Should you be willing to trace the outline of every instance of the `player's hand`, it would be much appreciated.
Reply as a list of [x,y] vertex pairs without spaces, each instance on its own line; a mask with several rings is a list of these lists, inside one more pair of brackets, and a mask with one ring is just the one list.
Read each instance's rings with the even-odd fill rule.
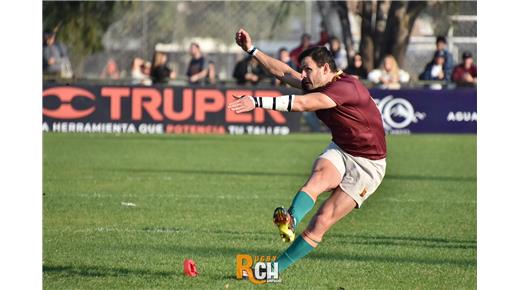
[[238,46],[239,45],[243,50],[247,52],[252,46],[252,42],[251,38],[248,33],[248,32],[241,28],[237,31],[235,39]]
[[241,113],[251,111],[256,108],[255,107],[254,101],[249,97],[251,96],[245,96],[245,95],[240,97],[234,96],[235,100],[229,104],[228,105],[228,109],[235,112],[236,113]]

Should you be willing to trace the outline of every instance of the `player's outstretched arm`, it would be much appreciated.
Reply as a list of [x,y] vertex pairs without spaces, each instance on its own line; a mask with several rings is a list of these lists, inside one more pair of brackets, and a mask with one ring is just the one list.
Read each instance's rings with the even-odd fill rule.
[[269,56],[253,46],[251,38],[248,33],[248,32],[241,28],[236,34],[235,38],[236,42],[243,50],[251,55],[257,59],[259,63],[263,66],[265,70],[278,79],[292,86],[293,87],[301,89],[301,74],[296,71],[286,64],[276,59]]
[[247,96],[235,97],[235,101],[227,105],[229,109],[237,113],[242,113],[251,111],[256,108],[261,108],[289,112],[305,112],[316,111],[322,109],[334,108],[336,104],[331,98],[324,94],[320,93],[311,93],[303,95],[287,95],[276,97]]

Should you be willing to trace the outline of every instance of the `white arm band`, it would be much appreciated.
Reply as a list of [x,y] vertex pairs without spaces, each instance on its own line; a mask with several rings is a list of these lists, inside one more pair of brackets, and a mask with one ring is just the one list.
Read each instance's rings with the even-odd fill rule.
[[277,97],[266,97],[250,96],[256,107],[273,110],[286,112],[290,112],[293,106],[294,100],[294,95],[285,95]]
[[254,55],[256,54],[258,50],[254,45],[252,46],[251,46],[249,50],[246,52],[252,56],[256,56]]

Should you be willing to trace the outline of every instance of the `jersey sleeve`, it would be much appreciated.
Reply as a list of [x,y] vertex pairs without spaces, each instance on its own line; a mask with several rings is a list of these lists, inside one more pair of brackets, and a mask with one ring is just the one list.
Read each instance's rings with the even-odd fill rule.
[[337,81],[324,87],[319,92],[326,95],[334,101],[338,106],[346,104],[350,104],[354,103],[357,98],[357,92],[356,92],[353,84],[347,83],[341,81]]

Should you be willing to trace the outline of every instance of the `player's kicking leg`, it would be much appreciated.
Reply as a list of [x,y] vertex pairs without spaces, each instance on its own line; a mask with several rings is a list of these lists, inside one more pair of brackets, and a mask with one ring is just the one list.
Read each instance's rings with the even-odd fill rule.
[[292,242],[295,238],[295,229],[304,217],[313,207],[317,198],[322,192],[329,191],[337,187],[341,181],[342,177],[340,173],[336,168],[331,161],[323,158],[318,158],[315,162],[311,176],[309,178],[305,184],[295,196],[289,209],[286,209],[282,207],[276,208],[273,215],[273,221],[278,228],[282,240],[286,242]]
[[339,186],[331,195],[322,205],[318,211],[313,217],[305,231],[294,241],[288,249],[279,256],[277,260],[279,273],[283,271],[317,247],[325,233],[336,223],[353,210],[357,204],[355,200],[344,192]]
[[289,248],[278,257],[279,272],[283,271],[293,263],[306,255],[320,243],[323,236],[332,226],[356,207],[360,207],[367,198],[376,191],[385,174],[386,166],[386,160],[371,160],[360,157],[355,157],[344,152],[335,144],[331,143],[317,161],[314,172],[307,183],[297,195],[289,211],[295,222],[295,226],[302,220],[304,215],[311,209],[319,193],[332,189],[335,191],[329,196],[312,219],[307,228],[301,235],[297,237]]

